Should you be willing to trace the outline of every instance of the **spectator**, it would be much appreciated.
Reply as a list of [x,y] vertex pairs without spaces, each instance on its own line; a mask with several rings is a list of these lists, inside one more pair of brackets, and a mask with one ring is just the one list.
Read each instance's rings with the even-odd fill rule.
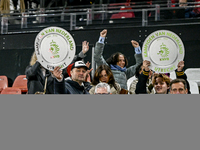
[[104,64],[105,65],[100,65],[95,72],[92,82],[92,86],[94,86],[90,89],[89,93],[92,94],[96,93],[95,92],[95,88],[97,84],[102,82],[105,83],[109,84],[111,91],[112,94],[120,94],[121,88],[119,84],[115,82],[115,80],[112,72],[109,66],[108,66]]
[[186,81],[183,79],[175,79],[171,81],[170,84],[170,94],[188,94],[188,91]]
[[[142,63],[136,68],[136,72],[135,75],[136,79],[132,81],[131,85],[130,83],[129,93],[131,94],[135,94],[136,85],[138,81],[139,76],[142,72],[144,68],[144,65],[143,64],[147,61],[145,60],[144,59],[143,63]],[[152,81],[152,79],[151,79],[153,71],[150,71],[149,73],[149,77],[148,77],[146,85],[148,95],[149,93],[154,94],[155,92],[153,88]]]
[[[162,74],[154,73],[152,79],[152,83],[154,87],[155,93],[158,94],[168,94],[169,92],[169,85],[171,81],[171,80],[166,74]],[[148,61],[147,60],[145,64],[144,62],[144,67],[143,72],[139,75],[138,84],[137,82],[135,93],[138,94],[146,94],[147,92],[146,88],[146,84],[148,77],[149,72],[150,70],[148,66],[150,65],[150,62]],[[177,69],[175,70],[177,78],[181,78],[185,80],[187,85],[189,95],[191,93],[190,90],[189,84],[187,80],[187,77],[183,70],[184,65],[184,61],[180,61],[178,64]]]
[[[25,73],[27,80],[28,94],[34,94],[38,91],[42,92],[44,89],[45,79],[47,76],[47,85],[46,94],[52,94],[54,93],[53,86],[54,86],[53,83],[53,76],[50,71],[46,69],[37,61],[37,57],[35,53],[35,51],[32,55],[30,62],[30,65],[26,67],[25,72]],[[65,78],[67,75],[66,70],[64,73],[63,71]]]
[[136,67],[141,63],[142,63],[142,59],[141,50],[139,45],[138,42],[132,40],[131,42],[135,50],[136,55],[135,53],[136,64],[131,66],[128,68],[125,67],[128,65],[128,61],[126,57],[122,53],[118,52],[114,54],[112,54],[110,58],[108,58],[105,62],[105,60],[102,55],[104,47],[104,41],[107,34],[107,30],[105,29],[101,32],[100,33],[100,37],[98,42],[96,43],[94,53],[94,59],[97,64],[97,66],[104,64],[108,65],[111,69],[115,78],[116,82],[120,84],[121,88],[127,90],[127,79],[133,76],[134,76]]
[[95,93],[93,94],[100,94],[100,95],[104,94],[108,95],[106,94],[110,94],[110,87],[107,83],[103,83],[102,82],[98,83],[95,87]]
[[55,67],[53,73],[56,78],[55,83],[55,94],[89,94],[85,88],[83,84],[84,80],[85,81],[87,74],[91,72],[91,68],[89,71],[85,63],[82,61],[77,61],[72,65],[70,73],[71,75],[71,79],[65,80],[63,78],[62,74],[62,70],[60,70],[60,67]]
[[[195,12],[193,10],[195,9],[191,8],[185,8],[185,18],[189,18],[194,17],[196,16]],[[179,7],[183,7],[190,6],[187,4],[187,0],[179,0]]]

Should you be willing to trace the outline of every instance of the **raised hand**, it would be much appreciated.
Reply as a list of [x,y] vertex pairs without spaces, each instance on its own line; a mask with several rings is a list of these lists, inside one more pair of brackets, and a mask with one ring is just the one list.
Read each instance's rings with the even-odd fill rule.
[[89,49],[89,42],[85,41],[83,41],[82,44],[82,52],[85,54]]
[[105,28],[104,30],[100,32],[100,36],[105,38],[107,34],[107,30]]
[[145,60],[143,62],[143,66],[145,70],[145,71],[149,71],[150,69],[149,70],[150,62],[151,61]]
[[184,61],[180,61],[177,66],[177,68],[178,66],[177,71],[182,71],[184,67]]
[[139,43],[137,41],[131,40],[132,46],[135,48],[139,47]]

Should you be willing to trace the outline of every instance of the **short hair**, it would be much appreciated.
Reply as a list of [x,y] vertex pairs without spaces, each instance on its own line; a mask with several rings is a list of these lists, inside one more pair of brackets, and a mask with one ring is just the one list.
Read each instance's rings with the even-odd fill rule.
[[162,78],[165,83],[166,81],[166,83],[169,87],[170,82],[170,78],[166,75],[161,73],[160,74],[156,74],[154,77],[154,79],[152,83],[154,87],[156,80],[156,78],[161,77]]
[[112,92],[110,91],[110,87],[109,84],[101,82],[97,84],[95,88],[95,94],[97,91],[97,89],[102,88],[106,88],[108,93]]
[[180,83],[179,82],[183,83],[184,87],[184,89],[187,89],[187,84],[185,80],[180,78],[179,78],[172,80],[170,83],[170,90],[172,86],[172,85],[176,83]]
[[117,63],[118,61],[119,63],[119,55],[122,55],[124,57],[125,61],[125,67],[128,66],[128,61],[125,55],[119,52],[117,52],[113,54],[105,61],[110,65],[113,64],[111,65],[116,65]]

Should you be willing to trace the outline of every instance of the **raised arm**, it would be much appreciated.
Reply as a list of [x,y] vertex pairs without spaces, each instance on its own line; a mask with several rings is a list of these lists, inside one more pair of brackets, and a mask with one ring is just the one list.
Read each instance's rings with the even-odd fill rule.
[[143,59],[142,58],[141,49],[138,42],[133,40],[131,41],[133,48],[134,46],[135,53],[134,58],[135,56],[136,64],[131,66],[128,68],[127,69],[127,74],[126,72],[127,78],[128,79],[133,76],[135,75],[136,67],[142,63]]
[[107,34],[107,30],[105,28],[104,30],[100,32],[100,35],[99,40],[100,41],[96,42],[94,53],[94,61],[96,62],[97,66],[99,66],[103,64],[104,64],[108,65],[102,55],[104,48],[105,43],[104,45],[105,38]]
[[187,79],[187,75],[185,73],[183,69],[184,67],[184,61],[180,61],[177,66],[177,69],[175,70],[176,76],[177,78],[181,78],[185,80],[187,84],[188,94],[191,94],[190,87],[189,83]]
[[137,84],[136,85],[135,93],[138,94],[147,94],[146,84],[148,79],[150,70],[149,68],[150,62],[146,60],[144,60],[143,63],[144,68],[143,72],[139,75]]

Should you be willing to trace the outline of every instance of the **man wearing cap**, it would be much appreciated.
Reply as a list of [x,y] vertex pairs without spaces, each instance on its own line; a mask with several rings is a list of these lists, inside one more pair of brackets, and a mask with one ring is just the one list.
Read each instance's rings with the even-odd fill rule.
[[92,70],[88,70],[88,68],[84,62],[82,61],[77,61],[72,65],[70,73],[71,75],[71,80],[64,80],[62,74],[62,70],[60,70],[60,67],[55,67],[53,73],[56,78],[54,83],[55,89],[54,93],[57,94],[89,94],[85,88],[83,84],[84,80],[85,81],[87,74]]

